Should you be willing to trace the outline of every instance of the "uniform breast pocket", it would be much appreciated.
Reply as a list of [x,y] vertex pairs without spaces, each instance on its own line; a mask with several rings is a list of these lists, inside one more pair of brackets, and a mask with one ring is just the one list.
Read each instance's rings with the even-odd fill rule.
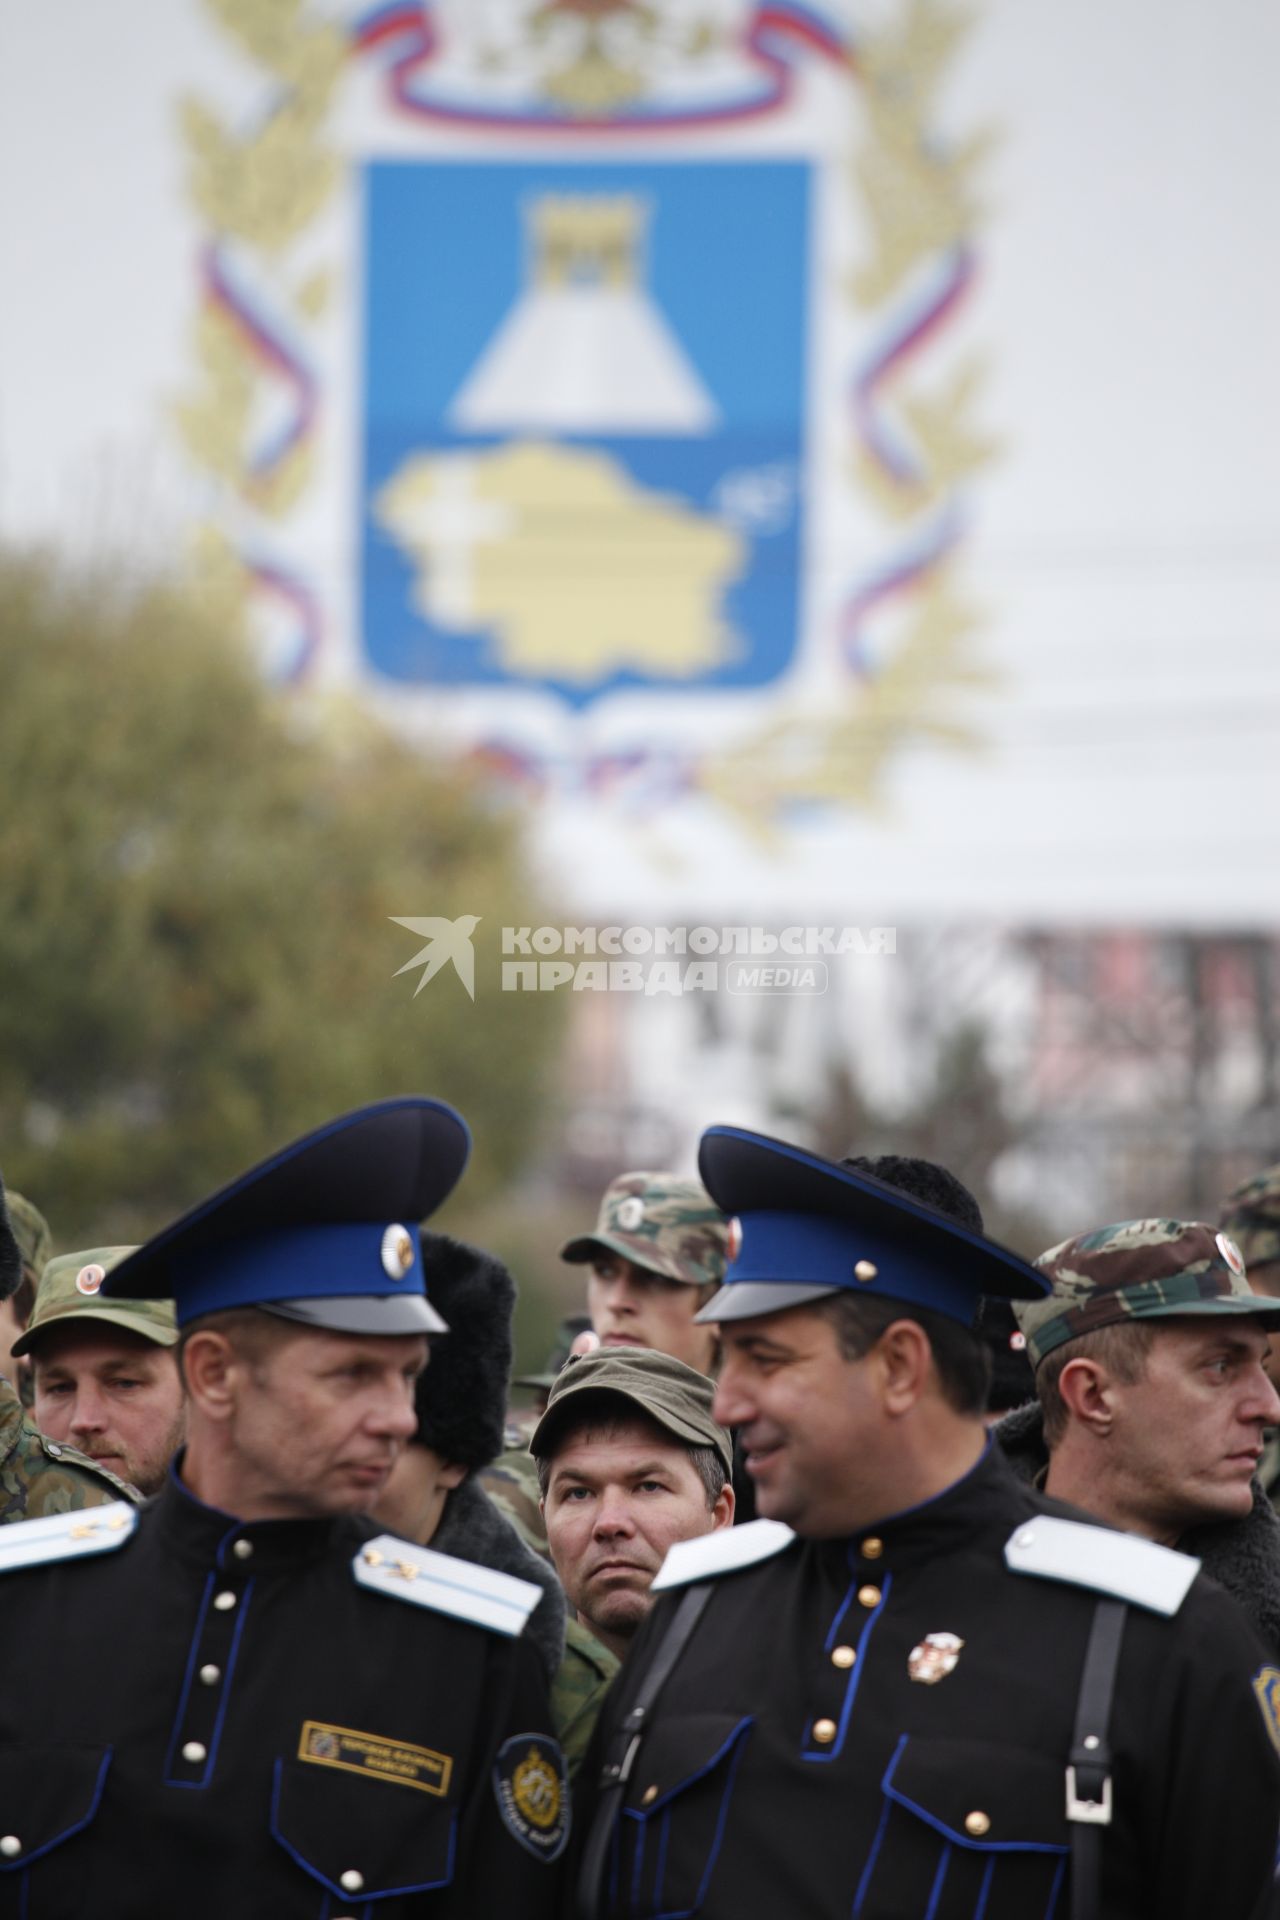
[[709,1714],[662,1720],[645,1738],[628,1783],[610,1865],[610,1909],[640,1920],[677,1920],[699,1913],[716,1863],[731,1803],[736,1773],[751,1733],[752,1717]]
[[270,1832],[298,1866],[334,1896],[350,1902],[357,1894],[367,1901],[428,1890],[448,1884],[454,1873],[455,1813],[449,1802],[405,1781],[360,1768],[310,1763],[293,1758],[276,1761]]
[[1042,1754],[960,1740],[902,1738],[882,1780],[883,1803],[876,1838],[862,1874],[853,1906],[853,1920],[918,1920],[923,1913],[936,1920],[1048,1920],[1066,1914],[1063,1893],[1070,1842],[1065,1810],[1065,1767]]
[[60,1911],[92,1911],[92,1880],[87,1845],[77,1845],[77,1839],[91,1830],[99,1808],[111,1761],[111,1748],[63,1746],[0,1751],[0,1914],[28,1915],[55,1897]]

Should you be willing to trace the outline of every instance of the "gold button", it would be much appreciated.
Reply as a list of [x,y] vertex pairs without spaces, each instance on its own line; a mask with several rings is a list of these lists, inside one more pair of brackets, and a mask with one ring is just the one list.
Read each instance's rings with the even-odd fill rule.
[[861,1556],[870,1559],[877,1559],[882,1556],[884,1551],[883,1542],[877,1537],[869,1537],[861,1543],[860,1550]]
[[238,1539],[233,1543],[232,1550],[235,1557],[241,1560],[248,1560],[254,1552],[253,1542],[244,1537]]
[[212,1686],[217,1685],[221,1678],[221,1670],[216,1664],[206,1664],[199,1669],[199,1681],[206,1686]]
[[989,1832],[991,1824],[990,1818],[984,1811],[976,1810],[967,1815],[964,1822],[966,1830],[971,1836],[982,1837]]
[[831,1657],[833,1665],[839,1669],[846,1670],[852,1668],[856,1660],[856,1652],[853,1647],[846,1645],[839,1645],[833,1651]]
[[657,1799],[659,1790],[656,1784],[651,1784],[644,1792],[641,1798],[641,1806],[649,1806]]
[[854,1270],[855,1277],[859,1282],[868,1283],[876,1279],[878,1272],[876,1264],[866,1259],[860,1259],[855,1263]]
[[828,1744],[834,1740],[837,1730],[836,1723],[832,1720],[825,1717],[816,1721],[813,1726],[812,1732],[814,1740],[822,1744]]
[[233,1609],[237,1603],[237,1595],[230,1591],[221,1591],[214,1597],[213,1604],[215,1609],[223,1612]]
[[872,1585],[866,1585],[859,1588],[857,1597],[860,1604],[865,1608],[871,1609],[879,1605],[882,1596],[880,1587]]
[[7,1858],[15,1858],[21,1853],[22,1847],[21,1843],[17,1836],[11,1834],[0,1837],[0,1854]]
[[182,1758],[187,1762],[193,1765],[203,1763],[207,1757],[207,1749],[201,1742],[191,1741],[184,1744],[182,1751]]
[[353,1868],[340,1873],[339,1883],[343,1890],[357,1894],[365,1885],[363,1874]]

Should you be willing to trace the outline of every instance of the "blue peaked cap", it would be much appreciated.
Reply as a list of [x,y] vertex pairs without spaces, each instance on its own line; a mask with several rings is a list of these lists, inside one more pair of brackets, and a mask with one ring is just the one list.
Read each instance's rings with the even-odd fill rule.
[[737,1128],[716,1126],[703,1133],[699,1153],[700,1178],[718,1207],[740,1223],[740,1247],[726,1269],[725,1284],[695,1318],[711,1324],[776,1312],[841,1290],[890,1298],[972,1325],[981,1297],[1040,1298],[1049,1291],[1044,1276],[1015,1253],[869,1174],[837,1164],[790,1144]]
[[199,1204],[112,1269],[101,1289],[103,1296],[175,1299],[179,1325],[227,1308],[258,1306],[289,1319],[342,1332],[385,1334],[440,1332],[448,1329],[428,1302],[418,1225],[440,1205],[456,1184],[467,1162],[471,1136],[461,1116],[441,1101],[407,1095],[359,1108],[298,1139]]

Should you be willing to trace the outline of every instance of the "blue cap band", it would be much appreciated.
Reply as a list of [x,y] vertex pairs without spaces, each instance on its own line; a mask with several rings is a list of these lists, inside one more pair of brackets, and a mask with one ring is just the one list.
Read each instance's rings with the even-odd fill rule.
[[[897,1222],[890,1220],[891,1232],[877,1231],[875,1221],[853,1221],[806,1213],[752,1211],[741,1214],[742,1244],[738,1257],[724,1275],[727,1288],[751,1282],[840,1289],[887,1296],[957,1317],[957,1294],[964,1292],[962,1276],[956,1270],[963,1260],[963,1245],[956,1244],[957,1263],[943,1269],[927,1247],[917,1252],[905,1238]],[[859,1262],[869,1262],[875,1271],[860,1280],[854,1269]]]
[[360,1296],[402,1298],[427,1294],[417,1227],[399,1228],[413,1253],[401,1279],[394,1279],[383,1262],[384,1240],[397,1224],[358,1222],[299,1227],[230,1241],[184,1254],[173,1282],[179,1325],[220,1310],[286,1300]]

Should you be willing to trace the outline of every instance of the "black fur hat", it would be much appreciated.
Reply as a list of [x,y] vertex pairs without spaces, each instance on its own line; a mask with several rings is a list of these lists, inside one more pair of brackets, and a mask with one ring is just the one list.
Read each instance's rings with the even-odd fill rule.
[[6,1205],[3,1178],[0,1176],[0,1301],[9,1299],[15,1292],[23,1277],[21,1250],[11,1225]]
[[418,1380],[414,1396],[420,1426],[416,1438],[448,1460],[475,1471],[489,1464],[503,1449],[508,1386],[513,1356],[512,1321],[517,1287],[507,1268],[492,1255],[438,1233],[420,1232],[428,1299],[447,1323],[449,1332],[432,1337],[430,1362]]
[[839,1163],[858,1172],[867,1173],[955,1220],[960,1225],[976,1233],[984,1233],[983,1217],[977,1201],[967,1187],[948,1169],[935,1162],[912,1156],[885,1155],[876,1157],[852,1156],[845,1158]]

